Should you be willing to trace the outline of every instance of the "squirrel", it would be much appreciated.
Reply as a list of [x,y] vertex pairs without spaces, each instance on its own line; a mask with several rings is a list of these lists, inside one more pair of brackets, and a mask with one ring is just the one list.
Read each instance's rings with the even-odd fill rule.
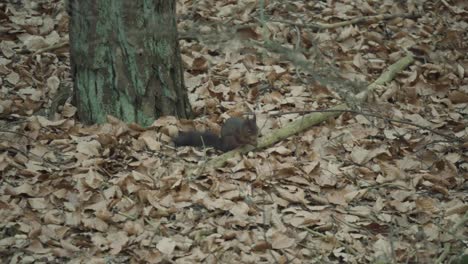
[[248,118],[232,117],[226,120],[222,127],[220,136],[210,131],[203,132],[197,131],[180,132],[178,136],[172,140],[174,141],[176,147],[181,146],[193,146],[197,147],[206,146],[210,146],[221,151],[226,152],[245,145],[252,145],[256,146],[257,142],[258,130],[256,123],[256,117],[255,115],[250,119]]

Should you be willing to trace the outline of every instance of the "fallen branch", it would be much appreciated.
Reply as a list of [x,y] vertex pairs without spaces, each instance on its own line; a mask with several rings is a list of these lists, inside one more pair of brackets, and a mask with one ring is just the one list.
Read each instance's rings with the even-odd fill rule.
[[448,140],[455,142],[464,142],[463,138],[457,138],[451,135],[445,134],[429,127],[420,125],[415,123],[411,121],[401,120],[389,118],[382,115],[369,112],[360,111],[349,109],[341,110],[337,110],[327,109],[325,110],[311,110],[297,111],[283,112],[277,113],[271,116],[275,117],[283,115],[292,114],[304,114],[318,112],[316,113],[323,112],[330,112],[349,113],[371,117],[379,118],[389,123],[398,123],[407,125],[419,128],[440,136]]
[[417,18],[421,16],[420,14],[379,14],[381,15],[367,16],[359,17],[346,21],[328,24],[318,22],[310,24],[296,23],[288,21],[282,20],[269,20],[272,22],[277,22],[305,28],[310,28],[320,30],[336,28],[345,26],[355,24],[366,22],[375,22],[383,20],[387,20],[397,18]]
[[363,91],[356,95],[356,99],[360,102],[362,102],[366,100],[368,93],[372,91],[378,87],[378,86],[383,85],[388,82],[392,80],[396,75],[402,71],[412,63],[413,63],[414,59],[411,55],[406,55],[408,56],[404,57],[398,61],[388,67],[388,69],[380,75],[378,79],[376,80],[371,84]]

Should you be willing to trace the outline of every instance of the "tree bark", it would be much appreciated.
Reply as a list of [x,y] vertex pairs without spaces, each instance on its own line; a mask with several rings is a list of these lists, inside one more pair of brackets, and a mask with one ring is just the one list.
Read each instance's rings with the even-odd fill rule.
[[72,73],[74,80],[74,93],[73,100],[78,110],[78,119],[87,124],[106,122],[106,115],[112,115],[128,123],[134,122],[147,126],[162,115],[175,115],[183,119],[192,115],[183,79],[183,73],[177,34],[175,4],[175,0],[144,0],[138,1],[116,0],[69,0],[68,7],[70,15],[70,42]]

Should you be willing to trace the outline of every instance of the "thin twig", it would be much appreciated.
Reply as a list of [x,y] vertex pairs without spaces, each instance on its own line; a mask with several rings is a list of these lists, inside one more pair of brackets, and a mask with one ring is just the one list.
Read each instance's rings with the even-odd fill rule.
[[30,142],[35,140],[31,137],[21,132],[13,131],[6,130],[2,129],[0,129],[0,133],[9,133],[19,135],[26,138]]
[[65,40],[65,41],[60,42],[44,48],[40,49],[39,49],[32,54],[34,55],[40,54],[42,53],[51,51],[65,47],[69,44],[69,40]]

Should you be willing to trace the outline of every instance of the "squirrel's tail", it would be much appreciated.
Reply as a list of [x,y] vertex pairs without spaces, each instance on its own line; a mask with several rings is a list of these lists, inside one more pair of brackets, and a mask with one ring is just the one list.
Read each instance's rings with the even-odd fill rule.
[[206,132],[192,131],[185,132],[180,132],[177,137],[173,139],[176,147],[181,146],[185,146],[206,147],[213,147],[216,149],[221,149],[221,140],[215,133],[207,131]]

